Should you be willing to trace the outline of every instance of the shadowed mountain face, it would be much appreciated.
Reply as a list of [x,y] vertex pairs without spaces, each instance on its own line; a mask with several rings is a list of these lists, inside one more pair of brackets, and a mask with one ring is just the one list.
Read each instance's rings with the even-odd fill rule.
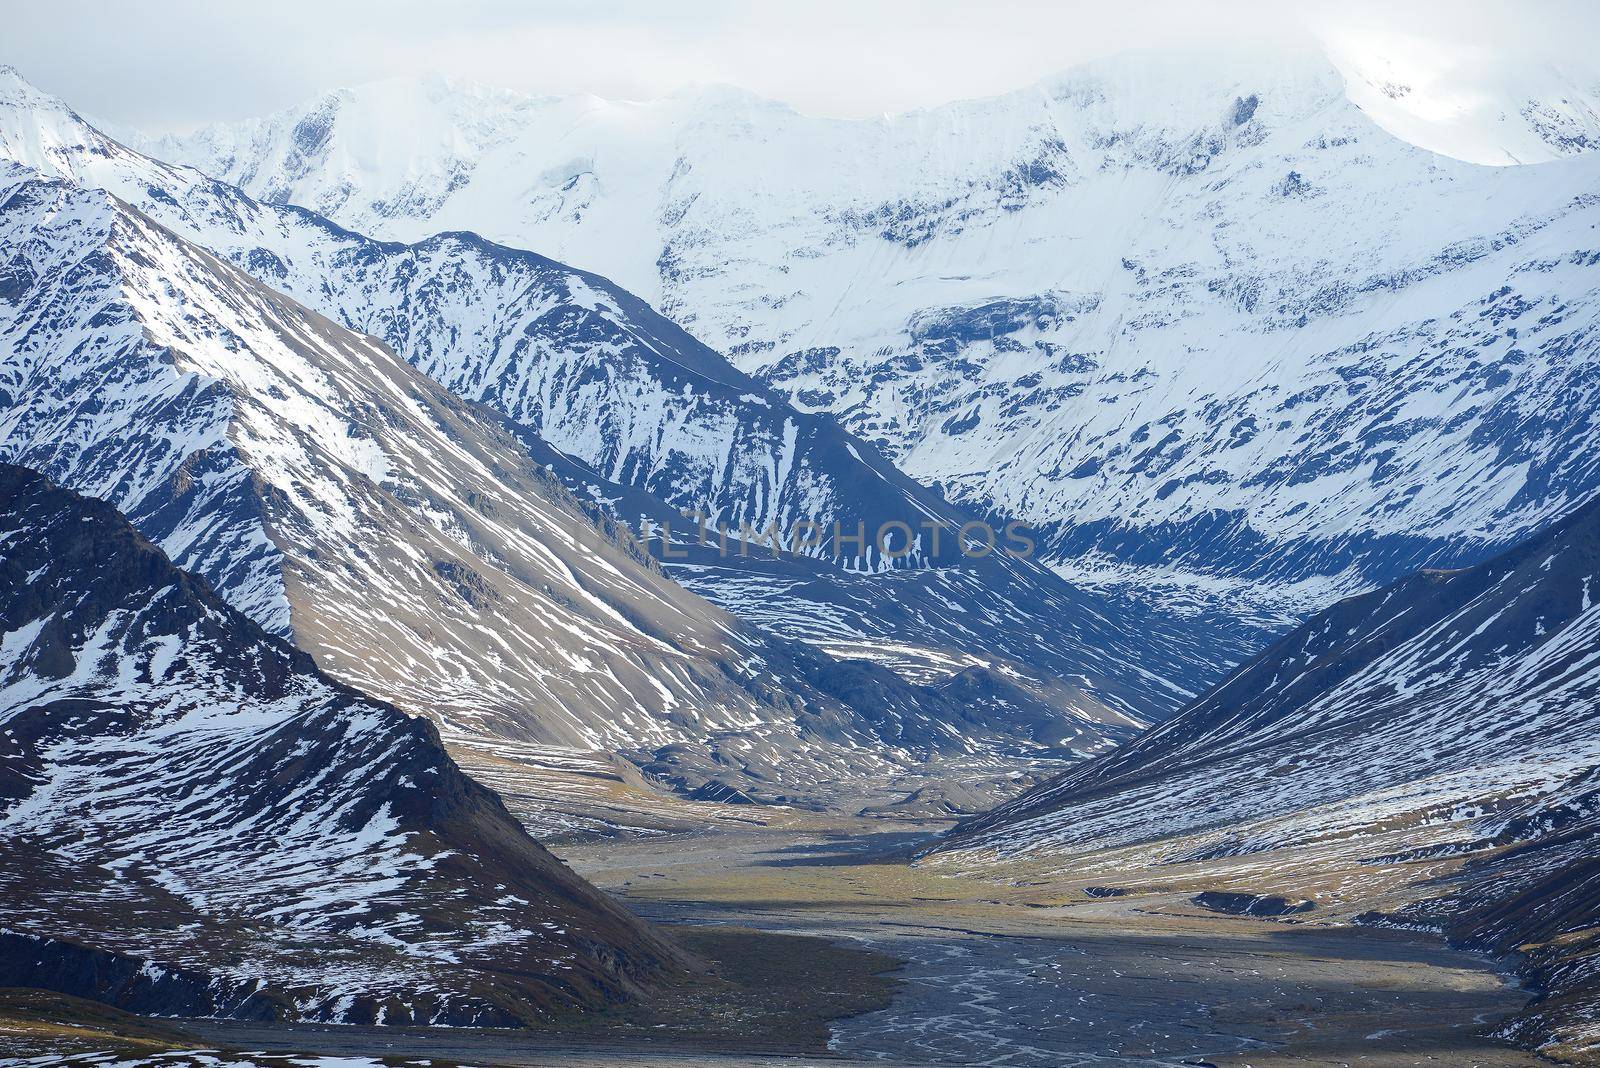
[[465,777],[445,751],[433,726],[330,680],[307,656],[236,610],[135,531],[109,504],[59,489],[33,470],[0,464],[0,895],[7,902],[0,941],[0,983],[49,986],[147,1011],[364,1022],[508,1025],[616,1001],[682,964],[675,950],[568,870],[527,835],[493,794]]
[[[1032,559],[1011,559],[1003,515],[964,552],[957,532],[975,516],[908,478],[865,442],[842,432],[832,417],[804,412],[745,374],[633,296],[603,278],[463,233],[442,233],[410,246],[369,240],[302,210],[266,204],[189,169],[160,163],[102,136],[62,104],[11,76],[9,91],[0,92],[0,139],[13,159],[42,172],[107,189],[163,225],[293,299],[357,331],[375,336],[457,395],[495,409],[522,435],[529,451],[575,491],[631,526],[652,529],[656,553],[672,578],[751,622],[849,656],[872,656],[927,682],[969,667],[999,668],[1067,698],[1061,716],[1070,723],[1109,705],[1118,718],[1159,719],[1218,676],[1258,640],[1255,623],[1166,616],[1135,599],[1104,598],[1073,587]],[[735,531],[732,550],[721,551],[717,528]],[[704,516],[710,546],[685,511]],[[660,549],[664,527],[670,527],[674,550]]]
[[[1593,432],[1596,240],[1600,92],[1553,70],[1491,72],[1473,89],[1429,100],[1427,86],[1377,65],[1281,50],[1255,55],[1214,48],[1189,54],[1136,53],[1084,66],[1007,95],[859,122],[812,118],[747,94],[716,90],[645,103],[527,97],[435,82],[395,81],[332,92],[293,110],[168,141],[154,151],[235,182],[265,200],[303,205],[376,236],[412,240],[441,229],[464,229],[580,262],[640,294],[799,407],[831,413],[908,473],[972,507],[1023,520],[1039,530],[1041,553],[1069,575],[1180,603],[1210,600],[1299,616],[1424,566],[1483,560],[1600,489]],[[1459,73],[1484,75],[1482,56]]]
[[[1600,501],[1594,501],[1524,544],[1479,566],[1455,571],[1424,571],[1386,589],[1342,602],[1308,621],[1173,719],[1123,747],[957,828],[944,848],[958,862],[1033,857],[1059,868],[1098,856],[1115,871],[1153,873],[1172,863],[1275,884],[1309,878],[1326,903],[1351,907],[1399,881],[1407,887],[1386,909],[1499,952],[1522,951],[1530,977],[1549,997],[1520,1025],[1522,1036],[1592,1045],[1600,1041],[1594,923],[1600,903],[1594,858],[1600,847]],[[1316,872],[1345,872],[1316,884]]]

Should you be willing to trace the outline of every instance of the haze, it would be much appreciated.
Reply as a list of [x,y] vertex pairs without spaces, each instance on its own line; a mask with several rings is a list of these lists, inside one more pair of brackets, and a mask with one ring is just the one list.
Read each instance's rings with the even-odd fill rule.
[[435,73],[538,93],[590,92],[609,98],[646,99],[708,81],[738,85],[813,114],[855,118],[1006,91],[1096,56],[1146,45],[1275,44],[1335,37],[1347,43],[1415,35],[1468,58],[1491,47],[1498,61],[1592,63],[1584,54],[1600,35],[1600,7],[1578,3],[1303,4],[1290,16],[1283,5],[1259,3],[1043,3],[1015,0],[986,3],[825,0],[805,5],[697,0],[667,5],[629,0],[577,3],[477,0],[448,6],[409,0],[383,4],[293,0],[252,8],[188,0],[141,6],[65,0],[49,5],[10,3],[0,59],[101,121],[158,134],[277,110],[328,89],[396,75]]

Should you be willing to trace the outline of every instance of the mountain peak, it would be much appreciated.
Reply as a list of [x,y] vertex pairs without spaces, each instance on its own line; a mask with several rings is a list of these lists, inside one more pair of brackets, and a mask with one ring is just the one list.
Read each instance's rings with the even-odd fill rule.
[[41,115],[68,116],[75,123],[87,127],[85,123],[62,98],[41,88],[29,80],[17,67],[10,65],[0,65],[0,107],[8,107]]
[[7,64],[0,64],[0,103],[27,104],[36,106],[41,103],[49,102],[60,103],[57,99],[31,83],[17,67]]

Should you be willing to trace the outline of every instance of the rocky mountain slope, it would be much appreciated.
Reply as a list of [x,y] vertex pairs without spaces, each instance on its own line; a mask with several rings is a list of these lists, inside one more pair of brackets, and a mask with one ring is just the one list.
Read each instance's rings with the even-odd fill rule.
[[156,150],[225,178],[272,202],[301,204],[375,235],[407,239],[454,227],[578,262],[626,285],[804,410],[831,412],[911,474],[972,508],[1031,523],[1062,573],[1177,604],[1260,604],[1293,615],[1427,564],[1478,560],[1568,510],[1597,487],[1589,425],[1595,316],[1596,81],[1549,71],[1523,78],[1486,71],[1472,91],[1348,48],[1335,55],[1138,54],[1102,62],[1005,96],[860,123],[813,119],[735,91],[709,90],[638,105],[585,98],[537,99],[432,81],[387,83],[336,92],[280,115],[164,142]]
[[6,901],[0,981],[9,986],[47,986],[149,1012],[366,1022],[507,1025],[616,1001],[684,963],[677,952],[529,839],[495,796],[467,778],[444,751],[435,728],[333,681],[284,640],[268,633],[141,537],[109,504],[60,489],[32,470],[0,464],[0,895]]
[[[972,667],[1004,672],[1033,689],[1066,697],[1069,717],[1106,704],[1121,718],[1161,716],[1231,665],[1255,639],[1255,625],[1228,618],[1174,621],[1139,601],[1089,596],[1026,556],[1028,531],[976,528],[963,550],[958,531],[974,516],[911,480],[829,418],[799,411],[629,294],[604,279],[466,234],[442,234],[409,246],[367,240],[304,211],[266,205],[190,169],[163,165],[100,134],[60,102],[27,86],[13,71],[0,98],[0,148],[33,169],[106,189],[270,286],[358,331],[374,334],[453,392],[492,407],[525,432],[529,450],[573,489],[636,530],[653,531],[654,553],[673,577],[746,619],[842,653],[879,657],[923,681]],[[668,527],[675,546],[658,544]]]
[[[469,762],[519,746],[624,752],[692,790],[726,774],[763,798],[796,797],[829,783],[941,753],[988,753],[1006,741],[1029,749],[1040,727],[1001,703],[963,703],[867,663],[848,663],[756,632],[672,583],[622,535],[594,522],[497,417],[450,394],[379,343],[324,320],[99,192],[13,170],[0,193],[7,284],[0,329],[6,347],[0,439],[4,454],[116,505],[148,536],[266,628],[291,637],[335,677],[432,719]],[[1092,736],[1096,721],[1117,722],[1091,706],[1080,721]]]
[[1515,1029],[1520,1038],[1574,1049],[1600,1049],[1600,886],[1594,871],[1600,824],[1600,498],[1512,550],[1470,569],[1421,572],[1388,588],[1340,602],[1274,645],[1184,712],[1124,747],[955,829],[942,862],[959,865],[1024,864],[1060,877],[1107,880],[1106,885],[1221,886],[1231,892],[1310,900],[1321,912],[1439,929],[1466,943],[1516,955],[1541,997]]

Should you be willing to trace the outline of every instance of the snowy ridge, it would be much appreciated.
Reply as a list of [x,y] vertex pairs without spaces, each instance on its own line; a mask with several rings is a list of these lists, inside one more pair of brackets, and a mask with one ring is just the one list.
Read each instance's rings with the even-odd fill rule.
[[[1036,525],[1062,574],[1128,590],[1173,574],[1296,614],[1427,564],[1476,560],[1572,508],[1597,486],[1585,414],[1592,406],[1597,155],[1590,151],[1594,87],[1559,72],[1473,83],[1479,110],[1452,110],[1459,70],[1393,70],[1377,54],[1318,55],[1133,55],[1089,66],[1017,93],[869,122],[818,121],[737,92],[687,95],[647,104],[494,98],[477,113],[491,135],[470,145],[413,140],[399,129],[398,83],[349,90],[308,140],[301,109],[233,131],[213,129],[159,151],[380,236],[414,239],[437,228],[459,228],[582,263],[638,293],[805,410],[830,411],[914,476],[969,506]],[[1415,139],[1453,138],[1476,163],[1446,158],[1404,141],[1409,113]],[[426,99],[434,110],[481,98],[435,83]],[[274,163],[299,138],[303,151],[293,177]],[[379,167],[355,146],[396,146]],[[1469,125],[1452,133],[1432,117],[1449,113]],[[1505,167],[1511,156],[1555,162]]]
[[[495,797],[462,776],[428,725],[329,680],[300,652],[254,625],[142,538],[107,504],[58,489],[35,472],[3,464],[0,473],[0,878],[9,930],[139,959],[157,989],[174,968],[205,979],[201,990],[171,991],[205,1013],[395,1023],[504,1024],[537,1018],[552,1009],[605,1004],[676,962],[675,953],[528,839]],[[53,948],[43,946],[0,963],[16,986],[32,962],[48,972]]]
[[[57,470],[79,469],[81,489],[109,501],[141,523],[182,566],[205,574],[228,591],[235,604],[271,631],[287,634],[290,613],[281,575],[282,557],[260,529],[261,515],[226,437],[233,410],[230,396],[199,375],[175,371],[152,376],[140,369],[167,359],[133,314],[97,317],[95,310],[120,299],[120,290],[111,272],[79,272],[85,232],[103,221],[92,202],[60,203],[42,187],[3,189],[7,210],[6,309],[10,312],[0,324],[7,359],[0,366],[0,432],[8,458],[40,464],[46,451]],[[29,402],[44,387],[53,392],[112,397],[111,402],[47,416]],[[71,355],[88,351],[105,361],[104,370],[73,382]],[[124,442],[135,435],[147,443],[139,470],[128,471]],[[75,286],[44,293],[43,280],[75,274]],[[14,171],[0,179],[7,186],[24,176]]]
[[[10,454],[88,490],[131,486],[121,503],[176,551],[236,541],[297,549],[267,623],[280,623],[278,604],[302,603],[293,632],[335,672],[420,710],[454,708],[461,723],[518,707],[545,706],[536,725],[552,741],[618,745],[630,735],[599,736],[569,709],[640,670],[632,658],[692,659],[697,642],[715,650],[727,640],[718,617],[631,622],[575,580],[566,558],[588,557],[616,594],[655,593],[670,614],[673,589],[635,564],[629,574],[601,561],[602,536],[586,551],[583,518],[563,513],[562,493],[527,470],[528,492],[511,497],[491,479],[497,444],[491,426],[378,345],[319,320],[99,195],[57,183],[25,182],[6,192],[7,247],[50,250],[45,260],[18,259],[13,274],[30,279],[14,330],[19,349],[42,354],[26,372],[8,411]],[[527,629],[501,635],[501,655],[522,666],[516,685],[540,679],[537,700],[497,692],[459,693],[461,676],[450,660],[476,656],[469,642],[474,598],[510,600],[529,615]],[[232,485],[253,485],[256,509],[238,524],[223,524],[208,498],[180,511],[190,473],[211,466]],[[520,590],[499,588],[476,569],[489,551],[522,555]],[[147,343],[134,351],[100,347],[95,328],[110,322]],[[552,693],[537,665],[563,659],[579,692]],[[232,598],[250,590],[202,558],[195,568]],[[382,536],[387,552],[369,562],[340,548]],[[109,392],[100,370],[110,365],[127,372],[126,388]],[[531,530],[563,529],[565,544],[526,542]],[[159,431],[145,413],[177,408],[170,433]],[[357,596],[387,600],[387,612],[354,611]],[[453,615],[460,630],[428,632],[416,626],[429,617],[435,627]],[[680,618],[698,610],[693,599],[678,593]],[[351,610],[330,613],[325,598],[342,596]],[[681,651],[652,633],[658,628],[688,646]],[[129,412],[126,422],[105,418],[96,408]],[[647,726],[636,723],[631,735],[648,741]],[[561,647],[566,639],[598,662]],[[236,602],[244,610],[258,603],[253,594]],[[156,524],[177,513],[173,531]]]

